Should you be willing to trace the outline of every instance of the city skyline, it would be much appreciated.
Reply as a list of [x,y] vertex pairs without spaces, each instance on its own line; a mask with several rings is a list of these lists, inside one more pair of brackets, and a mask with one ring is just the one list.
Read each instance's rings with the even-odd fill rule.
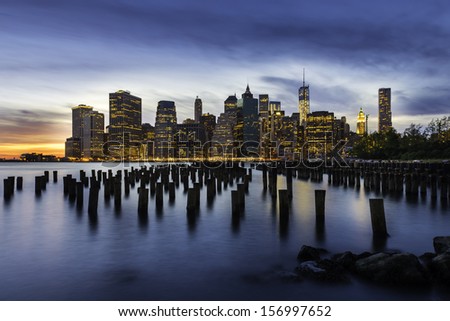
[[106,117],[109,113],[107,93],[120,89],[130,90],[142,99],[142,121],[154,123],[158,101],[165,100],[175,101],[179,119],[193,118],[193,103],[196,95],[202,99],[204,111],[220,116],[224,98],[233,93],[240,93],[248,81],[255,95],[268,93],[273,100],[280,101],[287,114],[298,111],[298,90],[302,83],[302,69],[306,67],[311,93],[311,111],[329,110],[334,112],[336,117],[346,116],[351,129],[355,131],[357,113],[361,105],[369,116],[370,131],[377,130],[378,99],[377,88],[392,88],[393,125],[400,133],[411,123],[426,123],[447,113],[450,94],[446,79],[450,67],[445,43],[450,29],[447,2],[430,0],[417,14],[417,9],[405,1],[379,3],[375,5],[353,1],[310,3],[291,1],[268,3],[249,1],[243,3],[190,1],[185,3],[155,1],[151,3],[118,1],[113,4],[106,1],[72,2],[47,1],[43,3],[7,0],[0,11],[2,48],[0,64],[0,87],[4,91],[0,98],[0,138],[0,157],[10,157],[33,151],[64,155],[64,138],[70,137],[70,108],[82,104],[92,106]]

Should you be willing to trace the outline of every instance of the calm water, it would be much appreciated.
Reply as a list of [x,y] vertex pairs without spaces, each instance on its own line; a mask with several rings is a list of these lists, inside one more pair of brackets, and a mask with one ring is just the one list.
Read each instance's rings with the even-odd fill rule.
[[[449,295],[435,290],[415,292],[384,288],[354,280],[350,284],[329,285],[306,281],[295,283],[280,280],[278,272],[295,270],[297,252],[303,244],[323,247],[334,253],[350,250],[360,252],[373,250],[368,199],[377,195],[360,189],[329,186],[325,176],[324,183],[312,183],[294,179],[294,197],[289,225],[286,231],[280,231],[277,206],[262,189],[260,172],[254,170],[244,217],[238,227],[231,224],[231,189],[236,189],[236,185],[217,195],[213,204],[209,206],[206,201],[206,188],[202,189],[200,214],[195,222],[188,222],[186,216],[186,196],[181,185],[177,191],[175,204],[170,204],[165,193],[163,213],[156,213],[154,199],[150,200],[148,222],[139,222],[137,214],[137,187],[131,190],[129,198],[123,198],[121,211],[115,211],[113,198],[109,203],[104,201],[102,189],[99,195],[99,214],[97,223],[90,222],[86,206],[81,212],[63,196],[62,176],[72,173],[77,179],[81,168],[89,175],[91,169],[109,169],[99,164],[40,164],[0,163],[0,178],[14,175],[24,177],[24,186],[7,204],[3,199],[3,181],[0,187],[0,299],[9,300],[301,300],[418,299],[448,299]],[[446,205],[423,198],[411,203],[403,198],[384,197],[389,238],[385,248],[412,252],[418,255],[433,250],[432,239],[438,235],[450,235],[450,212]],[[325,233],[317,235],[315,225],[314,189],[327,189]],[[34,175],[43,175],[44,170],[58,170],[59,183],[50,182],[40,198],[34,196]],[[283,176],[278,177],[278,187],[283,188],[286,184]],[[88,189],[85,189],[85,203],[88,198]],[[124,167],[113,167],[113,172]]]

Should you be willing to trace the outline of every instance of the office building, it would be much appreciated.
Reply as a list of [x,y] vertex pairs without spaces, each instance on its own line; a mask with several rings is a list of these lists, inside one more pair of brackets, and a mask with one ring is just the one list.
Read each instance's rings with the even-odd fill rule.
[[109,109],[110,113],[109,118],[109,137],[111,144],[115,144],[116,148],[120,149],[120,153],[126,159],[139,157],[140,145],[142,138],[142,99],[133,95],[128,91],[120,90],[109,94]]
[[306,125],[308,115],[310,112],[310,92],[309,85],[305,85],[305,71],[303,68],[303,82],[301,87],[299,88],[298,93],[298,106],[300,117],[300,124],[304,126]]
[[335,122],[334,113],[326,111],[317,111],[307,115],[306,128],[306,136],[307,150],[309,154],[309,158],[320,158],[325,159],[326,154],[330,152],[333,146],[334,142]]
[[194,103],[194,118],[195,122],[200,123],[200,119],[202,115],[202,100],[197,96]]
[[83,125],[83,136],[81,142],[83,158],[92,159],[98,159],[103,158],[104,130],[104,114],[100,113],[96,111],[92,111],[84,116]]
[[242,95],[242,98],[238,100],[238,108],[242,108],[243,126],[243,141],[241,147],[241,152],[242,156],[247,157],[252,157],[258,154],[258,148],[259,144],[260,136],[258,109],[258,99],[253,98],[253,95],[250,91],[249,85],[247,85],[246,90]]
[[175,136],[177,123],[176,108],[174,101],[159,101],[157,108],[155,124],[155,142],[154,146],[155,152],[155,157],[161,159],[174,158],[176,154]]
[[391,101],[391,88],[380,88],[378,92],[378,116],[379,124],[378,129],[379,133],[388,131],[392,128],[392,124]]

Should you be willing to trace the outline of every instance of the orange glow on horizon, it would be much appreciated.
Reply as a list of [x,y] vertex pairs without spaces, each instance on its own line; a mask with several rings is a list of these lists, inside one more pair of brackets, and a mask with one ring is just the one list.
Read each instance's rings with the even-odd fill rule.
[[20,155],[26,153],[41,153],[47,155],[54,155],[58,157],[63,157],[64,155],[65,143],[49,143],[43,144],[17,143],[15,144],[0,144],[0,158],[12,159],[16,158],[20,158]]

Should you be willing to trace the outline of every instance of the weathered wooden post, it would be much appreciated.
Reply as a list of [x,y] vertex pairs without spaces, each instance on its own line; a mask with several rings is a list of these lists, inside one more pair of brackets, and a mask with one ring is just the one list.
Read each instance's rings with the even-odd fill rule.
[[326,190],[315,190],[315,202],[316,218],[316,222],[322,224],[324,223],[325,219],[325,202]]
[[4,181],[4,197],[5,199],[9,199],[12,195],[14,191],[14,184],[11,184],[11,182],[10,178],[5,178]]
[[437,198],[437,176],[435,174],[431,174],[430,177],[430,184],[431,194],[431,198]]
[[241,216],[240,215],[240,207],[239,196],[239,192],[237,191],[231,191],[232,210],[232,216],[233,218]]
[[17,176],[17,190],[22,190],[23,188],[23,177],[19,176],[18,178]]
[[84,187],[82,182],[77,182],[76,185],[76,192],[77,208],[79,208],[79,209],[83,207],[83,201],[84,191]]
[[130,193],[130,178],[127,174],[124,178],[124,187],[125,197],[128,197]]
[[278,192],[279,196],[279,209],[280,219],[285,220],[287,220],[289,216],[289,205],[288,190],[284,189],[280,189]]
[[45,181],[48,182],[49,182],[49,171],[44,171]]
[[58,171],[54,170],[56,171],[53,171],[53,181],[55,184],[58,180]]
[[287,194],[288,192],[287,196],[289,200],[292,200],[293,196],[293,179],[292,170],[291,168],[287,168],[286,171],[286,180]]
[[71,202],[75,201],[76,197],[76,179],[74,178],[72,178],[68,180],[69,186],[69,199]]
[[237,183],[237,188],[239,200],[239,205],[241,208],[245,208],[245,185],[241,183],[239,183],[238,185]]
[[160,209],[163,207],[163,188],[164,186],[162,182],[158,182],[157,184],[156,182],[156,206],[159,210]]
[[440,194],[440,198],[444,200],[445,198],[446,200],[448,196],[447,183],[447,178],[446,176],[442,176],[440,180],[441,181]]
[[426,195],[427,193],[427,175],[424,173],[422,173],[420,181],[420,194],[422,195]]
[[195,199],[196,203],[196,208],[198,209],[200,206],[200,194],[201,184],[199,183],[195,183],[193,184],[194,186],[194,190],[196,191],[196,195]]
[[149,189],[140,187],[138,190],[139,195],[138,204],[138,214],[141,215],[147,215],[148,213],[148,209],[149,193]]
[[95,217],[97,216],[98,200],[99,189],[97,185],[94,186],[91,186],[89,190],[88,210],[89,217]]
[[384,206],[384,200],[382,199],[369,199],[372,225],[373,235],[376,237],[384,237],[388,235],[386,225]]
[[122,195],[121,182],[120,177],[117,177],[117,175],[114,179],[114,183],[113,187],[114,191],[114,205],[116,209],[119,209],[121,207]]
[[187,198],[187,207],[186,207],[188,216],[189,215],[191,215],[195,213],[197,209],[197,192],[195,188],[190,188],[188,189]]
[[175,182],[169,182],[169,202],[172,203],[175,201],[175,184],[176,186]]
[[244,178],[244,183],[245,193],[248,193],[249,191],[249,183],[251,180],[249,175],[245,175]]
[[263,189],[266,190],[267,188],[267,168],[266,164],[263,164],[262,167],[262,175],[263,185]]

